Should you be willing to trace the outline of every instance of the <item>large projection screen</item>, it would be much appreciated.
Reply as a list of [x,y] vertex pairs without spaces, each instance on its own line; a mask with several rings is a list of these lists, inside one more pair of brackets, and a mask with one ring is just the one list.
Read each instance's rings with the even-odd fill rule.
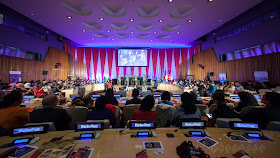
[[148,65],[148,53],[147,49],[118,49],[118,66],[121,67],[147,67]]

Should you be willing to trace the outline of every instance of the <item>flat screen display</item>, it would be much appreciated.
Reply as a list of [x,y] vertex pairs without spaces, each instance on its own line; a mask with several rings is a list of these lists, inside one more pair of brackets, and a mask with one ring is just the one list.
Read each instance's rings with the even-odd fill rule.
[[123,67],[136,67],[134,66],[141,67],[147,67],[148,65],[148,53],[147,49],[118,49],[118,66]]
[[78,131],[82,131],[97,130],[103,130],[104,128],[104,124],[102,123],[96,123],[86,122],[82,122],[80,123],[76,123],[75,126],[75,130]]
[[101,97],[101,95],[92,95],[93,98],[97,98]]
[[187,122],[183,121],[181,125],[183,129],[184,128],[205,128],[205,122],[201,121],[199,122]]
[[30,126],[19,128],[17,128],[13,129],[13,134],[12,132],[13,137],[15,135],[23,135],[27,134],[42,133],[46,133],[48,129],[45,128],[48,128],[48,125],[40,125],[38,126]]
[[172,97],[181,97],[181,94],[172,94]]
[[93,137],[93,134],[81,134],[80,137],[83,138],[89,138]]
[[138,121],[136,122],[132,121],[134,122],[129,122],[129,127],[132,129],[154,129],[155,127],[155,122],[147,122],[143,121],[143,122]]
[[262,137],[258,134],[252,133],[248,133],[248,136],[251,137],[255,138],[259,138]]
[[258,124],[250,123],[234,123],[234,127],[237,128],[253,129],[258,129],[258,127],[259,129]]
[[265,82],[269,82],[268,73],[267,71],[254,71],[255,81],[258,82],[262,83]]
[[70,95],[70,98],[74,98],[79,97],[79,95]]
[[36,98],[36,96],[30,95],[24,95],[23,98],[26,99],[32,99]]

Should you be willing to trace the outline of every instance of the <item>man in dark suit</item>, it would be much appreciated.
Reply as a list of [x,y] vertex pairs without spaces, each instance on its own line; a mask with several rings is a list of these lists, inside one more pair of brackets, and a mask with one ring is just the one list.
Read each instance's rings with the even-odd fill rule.
[[43,106],[43,108],[37,109],[30,113],[30,122],[33,123],[52,122],[53,122],[55,126],[58,131],[70,129],[68,124],[72,121],[72,117],[67,113],[65,109],[62,109],[57,107],[58,99],[55,94],[51,94],[46,96],[45,96],[42,102]]
[[139,94],[139,90],[138,89],[134,89],[132,92],[133,99],[129,100],[126,101],[126,105],[131,104],[141,104],[141,99],[138,99]]

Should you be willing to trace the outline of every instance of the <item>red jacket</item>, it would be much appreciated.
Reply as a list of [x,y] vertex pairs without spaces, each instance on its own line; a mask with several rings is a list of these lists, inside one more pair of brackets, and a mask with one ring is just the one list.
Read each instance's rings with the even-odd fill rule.
[[157,119],[157,113],[154,111],[148,111],[136,110],[135,112],[134,110],[133,116],[133,120],[143,120],[152,121],[156,121]]

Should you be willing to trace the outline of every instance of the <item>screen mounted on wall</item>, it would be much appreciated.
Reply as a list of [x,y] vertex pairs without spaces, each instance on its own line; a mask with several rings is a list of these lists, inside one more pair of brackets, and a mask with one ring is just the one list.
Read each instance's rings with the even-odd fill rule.
[[123,67],[147,67],[148,65],[148,50],[146,49],[118,49],[118,66]]

